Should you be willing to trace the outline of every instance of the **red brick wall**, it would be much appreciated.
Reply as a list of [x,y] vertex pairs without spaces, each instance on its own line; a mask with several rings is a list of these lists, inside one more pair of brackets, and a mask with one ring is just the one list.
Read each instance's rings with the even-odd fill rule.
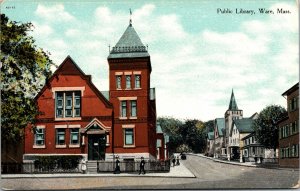
[[[289,147],[293,145],[299,145],[299,133],[293,135],[291,135],[287,137],[279,139],[279,165],[283,167],[294,167],[299,168],[299,157],[283,158],[282,158],[280,150],[280,148],[284,148]],[[298,88],[294,90],[294,91],[287,95],[287,101],[288,115],[288,119],[287,119],[279,124],[279,134],[280,132],[280,128],[282,128],[286,125],[294,122],[298,120],[298,124],[299,122],[299,108],[293,111],[290,111],[289,108],[289,100],[293,99],[294,97],[298,97],[299,95],[299,88]]]
[[[123,59],[108,59],[109,67],[109,79],[110,97],[110,101],[113,105],[114,109],[114,153],[151,153],[154,157],[156,153],[155,143],[156,145],[156,139],[155,135],[156,131],[155,117],[153,120],[153,115],[150,109],[149,91],[150,85],[150,75],[151,71],[150,60],[149,58],[142,58],[128,59],[123,58]],[[137,97],[137,119],[119,119],[120,115],[120,101],[117,97]],[[126,125],[127,124],[134,124],[135,126],[134,134],[135,138],[135,148],[127,148],[123,147],[124,141],[124,137],[122,125]],[[134,77],[134,72],[138,72],[136,71],[141,72],[141,89],[134,89],[135,80]],[[122,78],[121,85],[122,90],[116,90],[116,72],[123,72]],[[131,79],[131,90],[125,90],[126,85],[125,72],[132,72]],[[130,107],[129,101],[127,104],[127,117],[129,117],[130,113],[129,109]]]
[[[69,69],[73,66],[71,65],[68,70],[72,71],[73,75],[65,74],[66,70],[61,74],[55,75],[37,99],[39,110],[43,113],[37,117],[39,122],[35,125],[45,125],[45,144],[46,148],[33,148],[34,142],[34,134],[31,127],[26,128],[25,133],[25,154],[39,154],[37,153],[50,154],[60,153],[69,154],[78,154],[83,153],[87,154],[87,136],[85,139],[85,146],[78,148],[69,148],[68,145],[70,141],[70,129],[67,127],[65,137],[67,148],[55,148],[55,125],[65,125],[80,124],[82,128],[86,127],[95,117],[102,123],[106,126],[112,128],[112,107],[107,106],[104,100],[95,89],[89,82],[88,76],[83,76],[78,73],[75,69]],[[55,121],[55,98],[53,97],[53,93],[51,89],[57,87],[86,87],[81,98],[81,120],[75,120]],[[106,152],[112,153],[111,143],[110,146],[106,148]],[[111,129],[110,131],[109,142],[112,143]]]

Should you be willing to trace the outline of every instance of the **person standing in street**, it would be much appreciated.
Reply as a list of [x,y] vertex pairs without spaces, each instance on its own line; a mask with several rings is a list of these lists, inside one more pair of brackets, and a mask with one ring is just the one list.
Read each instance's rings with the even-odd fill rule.
[[144,170],[145,164],[144,157],[141,157],[140,167],[139,176],[143,170],[143,174],[146,174],[145,169]]

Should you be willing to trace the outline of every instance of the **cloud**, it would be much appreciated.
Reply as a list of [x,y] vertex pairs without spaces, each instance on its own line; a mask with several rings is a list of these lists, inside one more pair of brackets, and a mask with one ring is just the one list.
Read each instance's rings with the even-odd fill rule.
[[72,21],[76,18],[69,13],[65,11],[64,6],[63,4],[55,4],[52,6],[47,6],[40,4],[39,4],[35,12],[36,15],[39,16],[39,17],[51,22],[65,22]]
[[34,35],[41,37],[45,37],[51,35],[49,34],[53,34],[53,28],[50,26],[46,24],[40,24],[37,22],[33,21],[32,23],[34,27],[34,30],[33,31]]
[[[250,116],[255,112],[259,112],[264,106],[273,103],[285,104],[280,94],[294,84],[294,79],[298,79],[298,49],[297,24],[293,23],[296,19],[289,16],[274,15],[261,20],[249,20],[242,22],[230,31],[225,32],[207,28],[199,32],[190,32],[184,27],[179,14],[171,13],[159,13],[155,4],[146,4],[133,11],[132,19],[133,25],[144,44],[149,44],[149,52],[151,56],[152,71],[151,78],[151,85],[156,87],[157,116],[166,115],[181,118],[195,118],[207,120],[223,116],[228,106],[232,87],[234,90],[239,108],[243,109],[245,116]],[[128,11],[114,11],[108,6],[99,6],[91,13],[89,22],[85,22],[73,16],[65,10],[63,5],[59,4],[54,6],[46,7],[40,4],[35,12],[43,19],[38,25],[39,34],[45,33],[49,36],[42,47],[48,47],[53,59],[60,64],[68,54],[74,53],[73,58],[86,74],[92,74],[95,85],[102,91],[108,89],[108,66],[107,62],[108,46],[114,46],[122,35],[129,23]],[[61,33],[50,29],[54,20],[53,15],[61,17],[61,21],[68,21],[72,24],[63,28]],[[273,7],[281,7],[296,11],[296,9],[287,4],[274,4]],[[200,19],[204,19],[200,14]]]

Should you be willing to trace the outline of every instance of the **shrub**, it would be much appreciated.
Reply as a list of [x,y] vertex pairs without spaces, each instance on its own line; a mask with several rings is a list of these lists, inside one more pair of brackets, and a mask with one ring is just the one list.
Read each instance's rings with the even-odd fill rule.
[[52,170],[56,168],[60,168],[65,170],[69,169],[73,169],[77,168],[78,165],[80,160],[84,157],[80,156],[67,156],[63,155],[61,156],[38,156],[34,162],[35,168],[51,169]]

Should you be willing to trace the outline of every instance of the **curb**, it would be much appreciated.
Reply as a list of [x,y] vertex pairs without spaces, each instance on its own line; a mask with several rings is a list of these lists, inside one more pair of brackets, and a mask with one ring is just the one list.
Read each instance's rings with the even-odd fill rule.
[[253,167],[257,168],[259,166],[257,165],[246,164],[240,163],[236,163],[232,162],[224,161],[218,159],[210,158],[212,157],[207,157],[202,155],[196,154],[189,154],[187,155],[192,155],[204,158],[211,160],[215,162],[223,163],[227,164],[236,165],[248,167]]
[[225,161],[213,158],[198,154],[197,154],[190,153],[186,155],[191,155],[200,157],[205,158],[211,160],[213,160],[215,162],[224,163],[233,165],[237,165],[241,166],[250,167],[260,168],[271,169],[284,170],[299,171],[299,168],[290,168],[274,167],[265,167],[257,165],[246,164],[242,163],[238,163]]

